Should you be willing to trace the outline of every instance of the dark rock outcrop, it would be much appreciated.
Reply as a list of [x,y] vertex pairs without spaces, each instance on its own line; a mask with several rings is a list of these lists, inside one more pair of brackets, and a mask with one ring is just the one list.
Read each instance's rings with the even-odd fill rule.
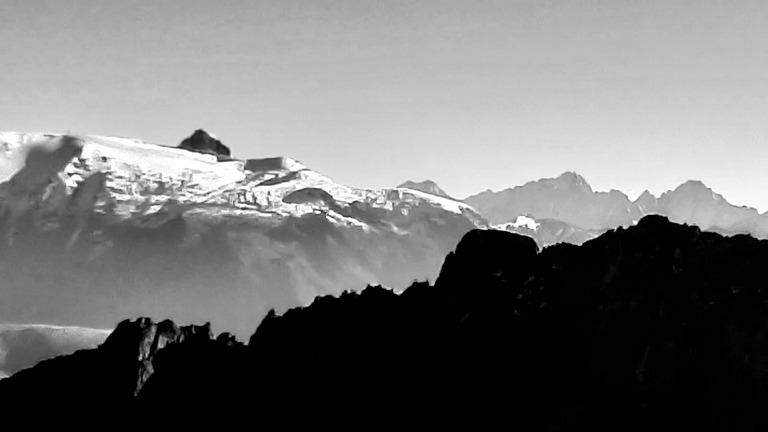
[[[186,365],[194,364],[220,348],[233,349],[238,345],[229,334],[224,333],[214,340],[209,324],[201,325],[178,326],[170,320],[155,322],[148,318],[122,321],[104,342],[97,349],[77,351],[73,354],[42,361],[35,367],[19,371],[10,378],[3,380],[3,387],[0,391],[0,401],[3,405],[14,404],[24,405],[35,399],[43,399],[52,403],[51,409],[68,409],[80,404],[107,413],[123,410],[135,405],[143,393],[145,384],[155,382],[151,379],[157,370],[165,371],[164,375],[170,375],[165,359],[175,350],[184,353],[182,363]],[[165,378],[157,378],[161,383]]]
[[[192,422],[251,412],[261,421],[332,425],[343,419],[429,422],[433,426],[496,422],[515,430],[721,430],[752,431],[768,429],[768,275],[764,270],[768,257],[768,242],[745,236],[726,237],[650,215],[631,228],[613,230],[580,246],[561,244],[539,250],[531,238],[500,231],[471,231],[447,258],[436,284],[416,283],[400,294],[377,286],[335,297],[320,297],[307,307],[290,310],[281,316],[269,313],[245,347],[225,335],[214,340],[206,327],[182,338],[177,327],[142,320],[121,324],[100,348],[50,360],[0,381],[0,399],[7,408],[22,397],[59,395],[63,401],[83,404],[110,401],[105,411],[131,413],[162,406],[167,412],[188,413],[174,420]],[[204,407],[189,413],[192,404]]]
[[184,149],[201,153],[212,154],[217,156],[218,160],[231,160],[231,152],[229,148],[223,144],[217,139],[213,137],[204,130],[197,128],[191,136],[183,140],[178,147]]

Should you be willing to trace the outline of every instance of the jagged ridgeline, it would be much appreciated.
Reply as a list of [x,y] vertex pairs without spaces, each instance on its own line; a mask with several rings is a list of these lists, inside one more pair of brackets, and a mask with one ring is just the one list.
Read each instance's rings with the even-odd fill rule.
[[[670,222],[662,216],[647,216],[634,227],[610,231],[580,246],[561,244],[540,250],[532,239],[504,231],[474,230],[467,233],[445,260],[436,284],[416,283],[400,294],[374,285],[359,293],[319,297],[309,306],[266,316],[246,345],[225,334],[214,337],[209,326],[184,326],[142,319],[122,322],[100,347],[49,360],[0,381],[0,395],[6,408],[38,397],[73,406],[98,408],[100,413],[123,413],[123,418],[161,408],[176,421],[195,421],[242,415],[256,416],[261,421],[331,425],[351,416],[368,425],[385,418],[402,422],[426,421],[433,425],[455,425],[457,421],[494,422],[512,430],[766,430],[768,426],[768,272],[768,242],[743,235],[729,237]],[[182,415],[191,402],[203,409]]]

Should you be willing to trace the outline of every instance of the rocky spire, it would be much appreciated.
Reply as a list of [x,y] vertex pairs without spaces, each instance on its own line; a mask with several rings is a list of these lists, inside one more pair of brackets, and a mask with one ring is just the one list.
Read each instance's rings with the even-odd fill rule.
[[231,152],[229,148],[221,143],[222,142],[202,129],[197,129],[191,136],[183,140],[178,147],[183,149],[203,153],[214,154],[221,160],[225,160],[230,158]]

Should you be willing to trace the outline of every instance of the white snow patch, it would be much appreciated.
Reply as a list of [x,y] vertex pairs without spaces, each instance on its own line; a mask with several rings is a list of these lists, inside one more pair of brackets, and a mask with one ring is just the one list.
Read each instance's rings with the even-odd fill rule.
[[534,219],[528,216],[524,215],[519,215],[514,222],[509,222],[502,224],[494,226],[494,228],[504,230],[508,230],[511,228],[526,228],[531,230],[536,231],[541,224]]
[[332,222],[339,223],[346,226],[354,226],[363,229],[363,231],[368,232],[370,231],[370,226],[356,219],[342,215],[332,210],[328,210],[327,215]]
[[628,197],[629,201],[633,202],[637,200],[643,192],[643,191],[638,192],[638,191],[632,189],[628,189],[626,190],[621,190],[621,192],[625,194]]
[[524,226],[532,230],[535,230],[541,225],[532,218],[524,215],[520,215],[512,225],[513,226],[518,228]]

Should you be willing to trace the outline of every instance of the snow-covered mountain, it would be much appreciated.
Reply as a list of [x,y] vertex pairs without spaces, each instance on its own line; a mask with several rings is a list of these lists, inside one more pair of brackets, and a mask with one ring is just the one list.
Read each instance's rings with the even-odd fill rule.
[[[270,307],[282,310],[294,305],[309,303],[316,295],[362,289],[368,284],[380,284],[402,290],[415,279],[435,279],[445,256],[468,230],[488,224],[466,203],[410,188],[362,189],[342,185],[288,157],[240,160],[225,155],[219,141],[198,130],[180,149],[120,137],[0,133],[0,280],[0,316],[3,322],[34,323],[109,328],[124,317],[144,315],[187,322],[211,321],[215,329],[245,335]],[[210,148],[194,148],[197,140]]]

